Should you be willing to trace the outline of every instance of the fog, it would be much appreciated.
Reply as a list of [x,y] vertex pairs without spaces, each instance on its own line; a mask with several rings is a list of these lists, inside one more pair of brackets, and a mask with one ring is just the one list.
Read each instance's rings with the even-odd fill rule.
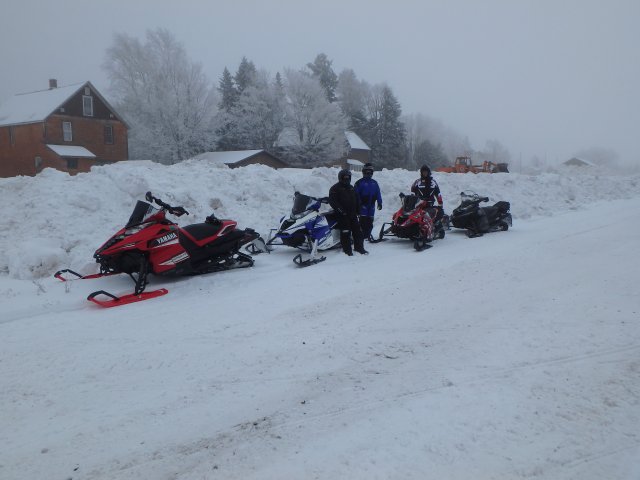
[[212,82],[217,82],[225,66],[234,72],[243,56],[273,73],[286,67],[301,68],[323,51],[332,61],[336,73],[347,67],[369,83],[385,82],[395,91],[405,113],[422,113],[439,119],[469,138],[473,146],[480,149],[487,139],[497,139],[508,147],[516,164],[537,155],[551,163],[566,160],[582,149],[599,146],[615,150],[623,163],[640,164],[640,154],[635,144],[640,124],[640,27],[640,3],[636,0],[565,0],[561,2],[546,0],[423,1],[337,0],[314,1],[294,0],[228,2],[200,0],[177,2],[142,0],[101,3],[72,0],[58,2],[23,0],[3,5],[0,21],[0,103],[16,93],[47,88],[49,78],[57,78],[60,85],[90,80],[106,94],[110,85],[101,66],[116,31],[142,38],[148,29],[167,28],[184,45],[192,60],[201,62]]

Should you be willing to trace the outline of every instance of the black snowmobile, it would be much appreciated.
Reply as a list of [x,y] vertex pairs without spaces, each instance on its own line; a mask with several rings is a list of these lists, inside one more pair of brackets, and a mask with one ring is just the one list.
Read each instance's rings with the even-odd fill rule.
[[450,218],[450,223],[453,227],[467,230],[467,236],[471,238],[481,236],[485,233],[499,231],[507,231],[512,224],[512,217],[510,213],[510,203],[505,201],[499,201],[491,206],[480,207],[480,203],[489,201],[488,197],[482,197],[474,192],[461,192],[461,202],[459,206],[454,209]]

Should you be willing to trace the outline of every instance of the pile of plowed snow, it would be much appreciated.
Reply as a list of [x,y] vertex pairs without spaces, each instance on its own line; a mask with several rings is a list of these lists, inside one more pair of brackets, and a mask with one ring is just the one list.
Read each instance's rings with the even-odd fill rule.
[[[338,169],[332,168],[276,170],[258,165],[234,169],[212,166],[205,161],[193,160],[170,166],[144,161],[121,162],[113,165],[93,168],[91,172],[73,176],[48,168],[35,177],[17,177],[0,180],[0,202],[4,207],[0,232],[0,274],[26,279],[50,275],[58,269],[70,267],[82,273],[94,272],[98,269],[92,257],[94,250],[126,223],[136,201],[144,199],[145,192],[150,191],[171,205],[184,207],[191,214],[177,219],[180,225],[202,222],[213,210],[218,217],[237,220],[240,228],[250,227],[267,236],[270,229],[277,226],[280,218],[289,212],[294,191],[316,196],[326,196],[331,185],[336,182]],[[446,214],[458,204],[460,191],[471,190],[489,197],[492,202],[500,200],[510,201],[515,222],[535,216],[550,215],[602,200],[637,197],[640,176],[613,176],[567,172],[556,174],[527,175],[513,174],[434,174],[443,192]],[[384,208],[377,214],[375,230],[384,221],[388,221],[399,205],[398,193],[407,192],[418,172],[397,169],[379,171],[374,174],[382,189]],[[353,181],[360,177],[356,172]]]

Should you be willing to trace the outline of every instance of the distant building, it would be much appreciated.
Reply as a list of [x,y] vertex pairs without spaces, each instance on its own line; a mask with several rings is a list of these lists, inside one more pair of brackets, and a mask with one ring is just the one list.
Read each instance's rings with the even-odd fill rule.
[[35,175],[47,166],[71,173],[88,172],[93,165],[128,160],[128,126],[90,82],[58,87],[56,79],[49,80],[49,89],[30,93],[16,95],[0,106],[0,178],[21,175]]
[[346,159],[346,168],[351,171],[357,172],[361,172],[363,168],[364,164],[364,163],[358,160],[349,158],[350,159]]
[[358,172],[361,171],[365,163],[371,163],[371,150],[367,144],[355,133],[350,131],[345,131],[346,147],[347,145],[346,153],[344,156],[336,161],[328,162],[327,166],[333,166]]
[[348,159],[358,160],[363,164],[371,162],[371,149],[357,134],[351,131],[346,131],[345,134],[347,140],[348,150],[345,160]]
[[594,165],[586,160],[575,157],[574,157],[564,162],[563,161],[563,165],[569,166],[586,167],[593,167]]
[[264,150],[244,150],[242,151],[232,151],[206,152],[193,157],[197,160],[203,160],[215,165],[225,165],[231,168],[235,168],[255,164],[265,165],[275,169],[289,167],[286,163],[275,156]]

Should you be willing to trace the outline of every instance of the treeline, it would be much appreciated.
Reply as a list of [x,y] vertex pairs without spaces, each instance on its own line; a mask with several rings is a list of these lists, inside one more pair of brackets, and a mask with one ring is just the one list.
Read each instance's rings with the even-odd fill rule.
[[226,67],[214,86],[204,73],[201,64],[191,61],[183,47],[167,30],[148,31],[144,42],[124,34],[117,35],[107,52],[104,67],[109,77],[115,105],[130,124],[130,157],[175,163],[206,151],[264,149],[293,165],[306,166],[328,164],[347,154],[346,129],[355,132],[369,145],[376,166],[414,168],[425,163],[436,166],[449,163],[457,155],[470,152],[471,148],[467,139],[425,115],[402,116],[402,107],[388,84],[370,85],[349,68],[336,73],[329,58],[323,52],[301,69],[286,69],[273,75],[258,67],[250,60],[243,57],[233,73]]

